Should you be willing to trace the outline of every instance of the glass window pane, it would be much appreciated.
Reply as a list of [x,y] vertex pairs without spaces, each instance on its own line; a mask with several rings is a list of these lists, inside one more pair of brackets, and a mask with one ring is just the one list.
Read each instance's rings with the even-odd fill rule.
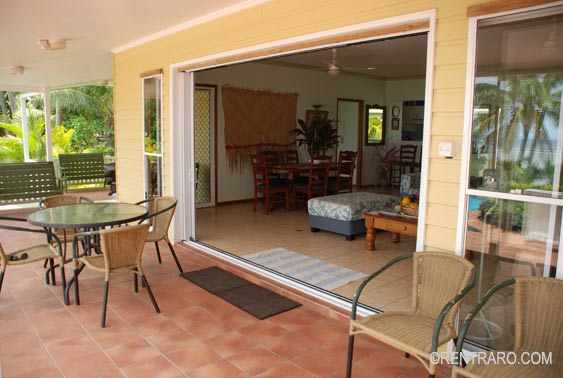
[[563,147],[563,133],[560,126],[563,76],[563,17],[552,16],[490,25],[490,20],[485,24],[479,24],[477,35],[476,74],[475,80],[469,188],[509,193],[536,195],[532,189],[560,192],[562,183],[561,158]]
[[[549,276],[554,277],[561,231],[562,207],[558,206],[505,200],[470,195],[467,216],[465,256],[475,264],[478,274],[477,284],[464,300],[464,312],[469,311],[484,294],[495,284],[512,277],[521,276]],[[508,290],[499,294],[479,316],[480,322],[488,322],[472,328],[480,329],[481,334],[474,334],[473,341],[496,348],[510,347],[513,342],[513,319],[506,316],[513,313],[513,301],[510,291]],[[482,332],[491,332],[487,335]]]
[[144,86],[144,126],[145,152],[150,153],[161,153],[161,77],[152,77],[143,80]]
[[149,155],[145,155],[145,164],[146,180],[147,198],[161,196],[163,195],[162,170],[162,157],[153,156]]

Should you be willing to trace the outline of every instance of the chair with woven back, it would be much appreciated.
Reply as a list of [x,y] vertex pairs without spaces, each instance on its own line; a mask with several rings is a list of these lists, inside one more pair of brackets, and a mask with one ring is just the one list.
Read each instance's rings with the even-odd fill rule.
[[[63,293],[64,294],[66,283],[63,254],[62,249],[61,242],[57,236],[49,230],[43,229],[36,229],[18,226],[2,223],[0,229],[18,232],[23,232],[31,234],[44,234],[51,243],[37,244],[30,246],[8,253],[4,250],[0,242],[0,262],[1,266],[0,277],[0,292],[8,266],[22,265],[45,260],[50,262],[50,269],[46,274],[51,273],[51,282],[55,286],[55,279],[54,260],[58,260],[60,268]],[[19,218],[13,217],[0,216],[0,220],[7,222],[21,222],[27,224],[27,220]]]
[[[262,194],[264,203],[264,210],[265,214],[268,214],[272,206],[278,203],[285,203],[286,209],[289,209],[290,186],[287,179],[275,178],[271,178],[268,166],[268,157],[264,155],[251,155],[251,164],[253,173],[254,189],[254,198],[253,211],[256,211],[256,208],[259,194]],[[284,194],[284,199],[279,199],[279,195]]]
[[[495,296],[503,289],[510,286],[514,286],[513,300],[514,316],[514,329],[515,337],[513,350],[507,351],[495,350],[487,352],[478,359],[473,359],[463,366],[463,358],[459,358],[452,372],[452,378],[462,377],[475,378],[557,378],[563,376],[563,281],[559,279],[540,277],[518,277],[503,281],[492,287],[467,316],[460,330],[456,345],[456,356],[460,356],[469,329],[475,316],[477,316],[488,301]],[[527,363],[522,357],[544,352],[546,358],[551,358],[551,363]],[[505,356],[513,352],[515,363],[490,363],[494,361],[500,362],[501,356]],[[526,361],[534,361],[530,358]],[[512,328],[512,324],[507,326]]]
[[352,151],[339,151],[338,168],[336,177],[329,177],[328,188],[329,193],[334,194],[348,192],[353,192],[353,177],[355,168],[357,152]]
[[[358,287],[352,305],[346,378],[351,378],[355,334],[365,334],[404,352],[407,357],[413,356],[421,362],[431,377],[435,376],[436,365],[430,357],[431,353],[436,352],[438,347],[456,338],[455,319],[462,298],[474,285],[476,278],[475,268],[472,263],[452,253],[436,252],[416,252],[395,258],[365,279]],[[362,319],[357,320],[357,309],[360,296],[366,285],[383,272],[397,263],[412,258],[412,303],[410,311],[389,311],[367,316]]]
[[[41,209],[59,207],[59,206],[74,205],[82,203],[94,203],[91,199],[83,196],[71,194],[63,194],[61,195],[56,195],[47,197],[43,199],[39,202],[39,206]],[[70,229],[55,228],[51,230],[59,239],[62,243],[63,249],[63,256],[66,261],[67,249],[67,243],[71,242],[74,234],[74,230]],[[46,267],[47,262],[46,260],[44,266]]]
[[159,265],[162,261],[158,241],[165,241],[167,244],[179,271],[183,274],[183,269],[180,263],[168,236],[169,227],[174,214],[177,203],[176,198],[164,196],[161,197],[154,197],[135,203],[138,205],[143,205],[148,206],[149,214],[143,219],[148,221],[151,226],[151,228],[146,240],[147,243],[154,242],[157,254]]
[[[297,202],[304,203],[307,208],[307,201],[316,196],[326,196],[328,192],[328,181],[331,162],[332,158],[329,156],[318,156],[316,157],[312,157],[309,164],[308,176],[302,180],[297,180],[293,186],[293,207],[295,207]],[[298,194],[303,194],[303,198],[299,198]]]
[[[82,266],[104,274],[104,292],[102,306],[101,328],[105,327],[106,321],[107,306],[109,293],[109,282],[112,277],[118,274],[125,273],[133,273],[134,277],[134,290],[138,293],[138,276],[140,276],[143,285],[146,289],[151,302],[156,312],[160,314],[160,310],[144,274],[141,263],[145,242],[149,233],[150,224],[141,224],[125,227],[121,227],[96,231],[92,231],[75,234],[73,241],[73,252],[75,259],[74,281],[75,289],[76,305],[80,304],[78,273]],[[77,245],[78,237],[91,237],[94,236],[100,239],[102,254],[96,255],[78,257]]]
[[392,186],[400,186],[401,176],[406,173],[414,172],[415,168],[415,163],[417,152],[418,145],[411,145],[403,144],[400,146],[399,159],[391,162],[390,171],[390,179],[389,184]]

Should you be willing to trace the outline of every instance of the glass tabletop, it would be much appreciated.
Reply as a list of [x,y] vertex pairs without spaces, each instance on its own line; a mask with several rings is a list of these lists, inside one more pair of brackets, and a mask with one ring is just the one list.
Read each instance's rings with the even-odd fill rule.
[[148,214],[148,209],[141,205],[121,203],[86,203],[82,204],[69,205],[43,209],[37,211],[30,214],[27,219],[29,223],[44,227],[69,228],[95,228],[122,224],[138,220]]

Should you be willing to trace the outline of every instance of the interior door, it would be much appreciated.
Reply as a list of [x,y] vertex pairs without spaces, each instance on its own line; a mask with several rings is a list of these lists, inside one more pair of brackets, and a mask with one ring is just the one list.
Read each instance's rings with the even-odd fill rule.
[[341,136],[341,140],[338,146],[338,151],[353,151],[357,152],[356,163],[356,167],[353,180],[354,185],[360,186],[361,180],[362,143],[361,139],[362,135],[361,131],[362,127],[363,100],[338,98],[337,103],[338,134]]
[[215,145],[216,123],[216,86],[204,85],[196,85],[194,96],[194,113],[195,181],[195,198],[197,207],[207,207],[214,206],[216,202]]

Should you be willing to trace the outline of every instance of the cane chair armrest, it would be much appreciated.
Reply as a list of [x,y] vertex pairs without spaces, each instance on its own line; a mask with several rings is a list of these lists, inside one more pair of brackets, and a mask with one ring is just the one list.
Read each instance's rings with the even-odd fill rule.
[[[59,256],[62,256],[62,248],[60,239],[52,232],[46,228],[41,229],[24,227],[15,226],[0,224],[0,229],[4,229],[9,230],[23,232],[40,233],[46,235],[48,240],[54,240],[57,246],[56,250]],[[27,220],[19,218],[0,216],[0,220],[4,220],[17,221],[27,222]]]
[[440,332],[445,317],[452,307],[464,297],[474,286],[476,282],[477,278],[476,269],[472,267],[471,272],[472,276],[471,280],[467,286],[463,288],[461,292],[459,293],[443,307],[437,319],[435,324],[432,342],[432,347],[431,352],[436,352],[439,345],[437,345]]
[[352,303],[351,316],[351,320],[356,320],[357,307],[361,293],[370,281],[389,268],[399,262],[407,259],[412,258],[415,252],[412,252],[405,255],[400,256],[393,259],[386,264],[381,268],[364,279],[357,289]]
[[[146,221],[159,215],[167,212],[174,208],[176,205],[176,203],[172,203],[172,204],[163,209],[160,210],[155,212],[149,213],[138,221],[138,224],[141,224]],[[138,205],[140,205],[144,203],[153,202],[155,198],[153,198],[146,200],[135,203]]]

